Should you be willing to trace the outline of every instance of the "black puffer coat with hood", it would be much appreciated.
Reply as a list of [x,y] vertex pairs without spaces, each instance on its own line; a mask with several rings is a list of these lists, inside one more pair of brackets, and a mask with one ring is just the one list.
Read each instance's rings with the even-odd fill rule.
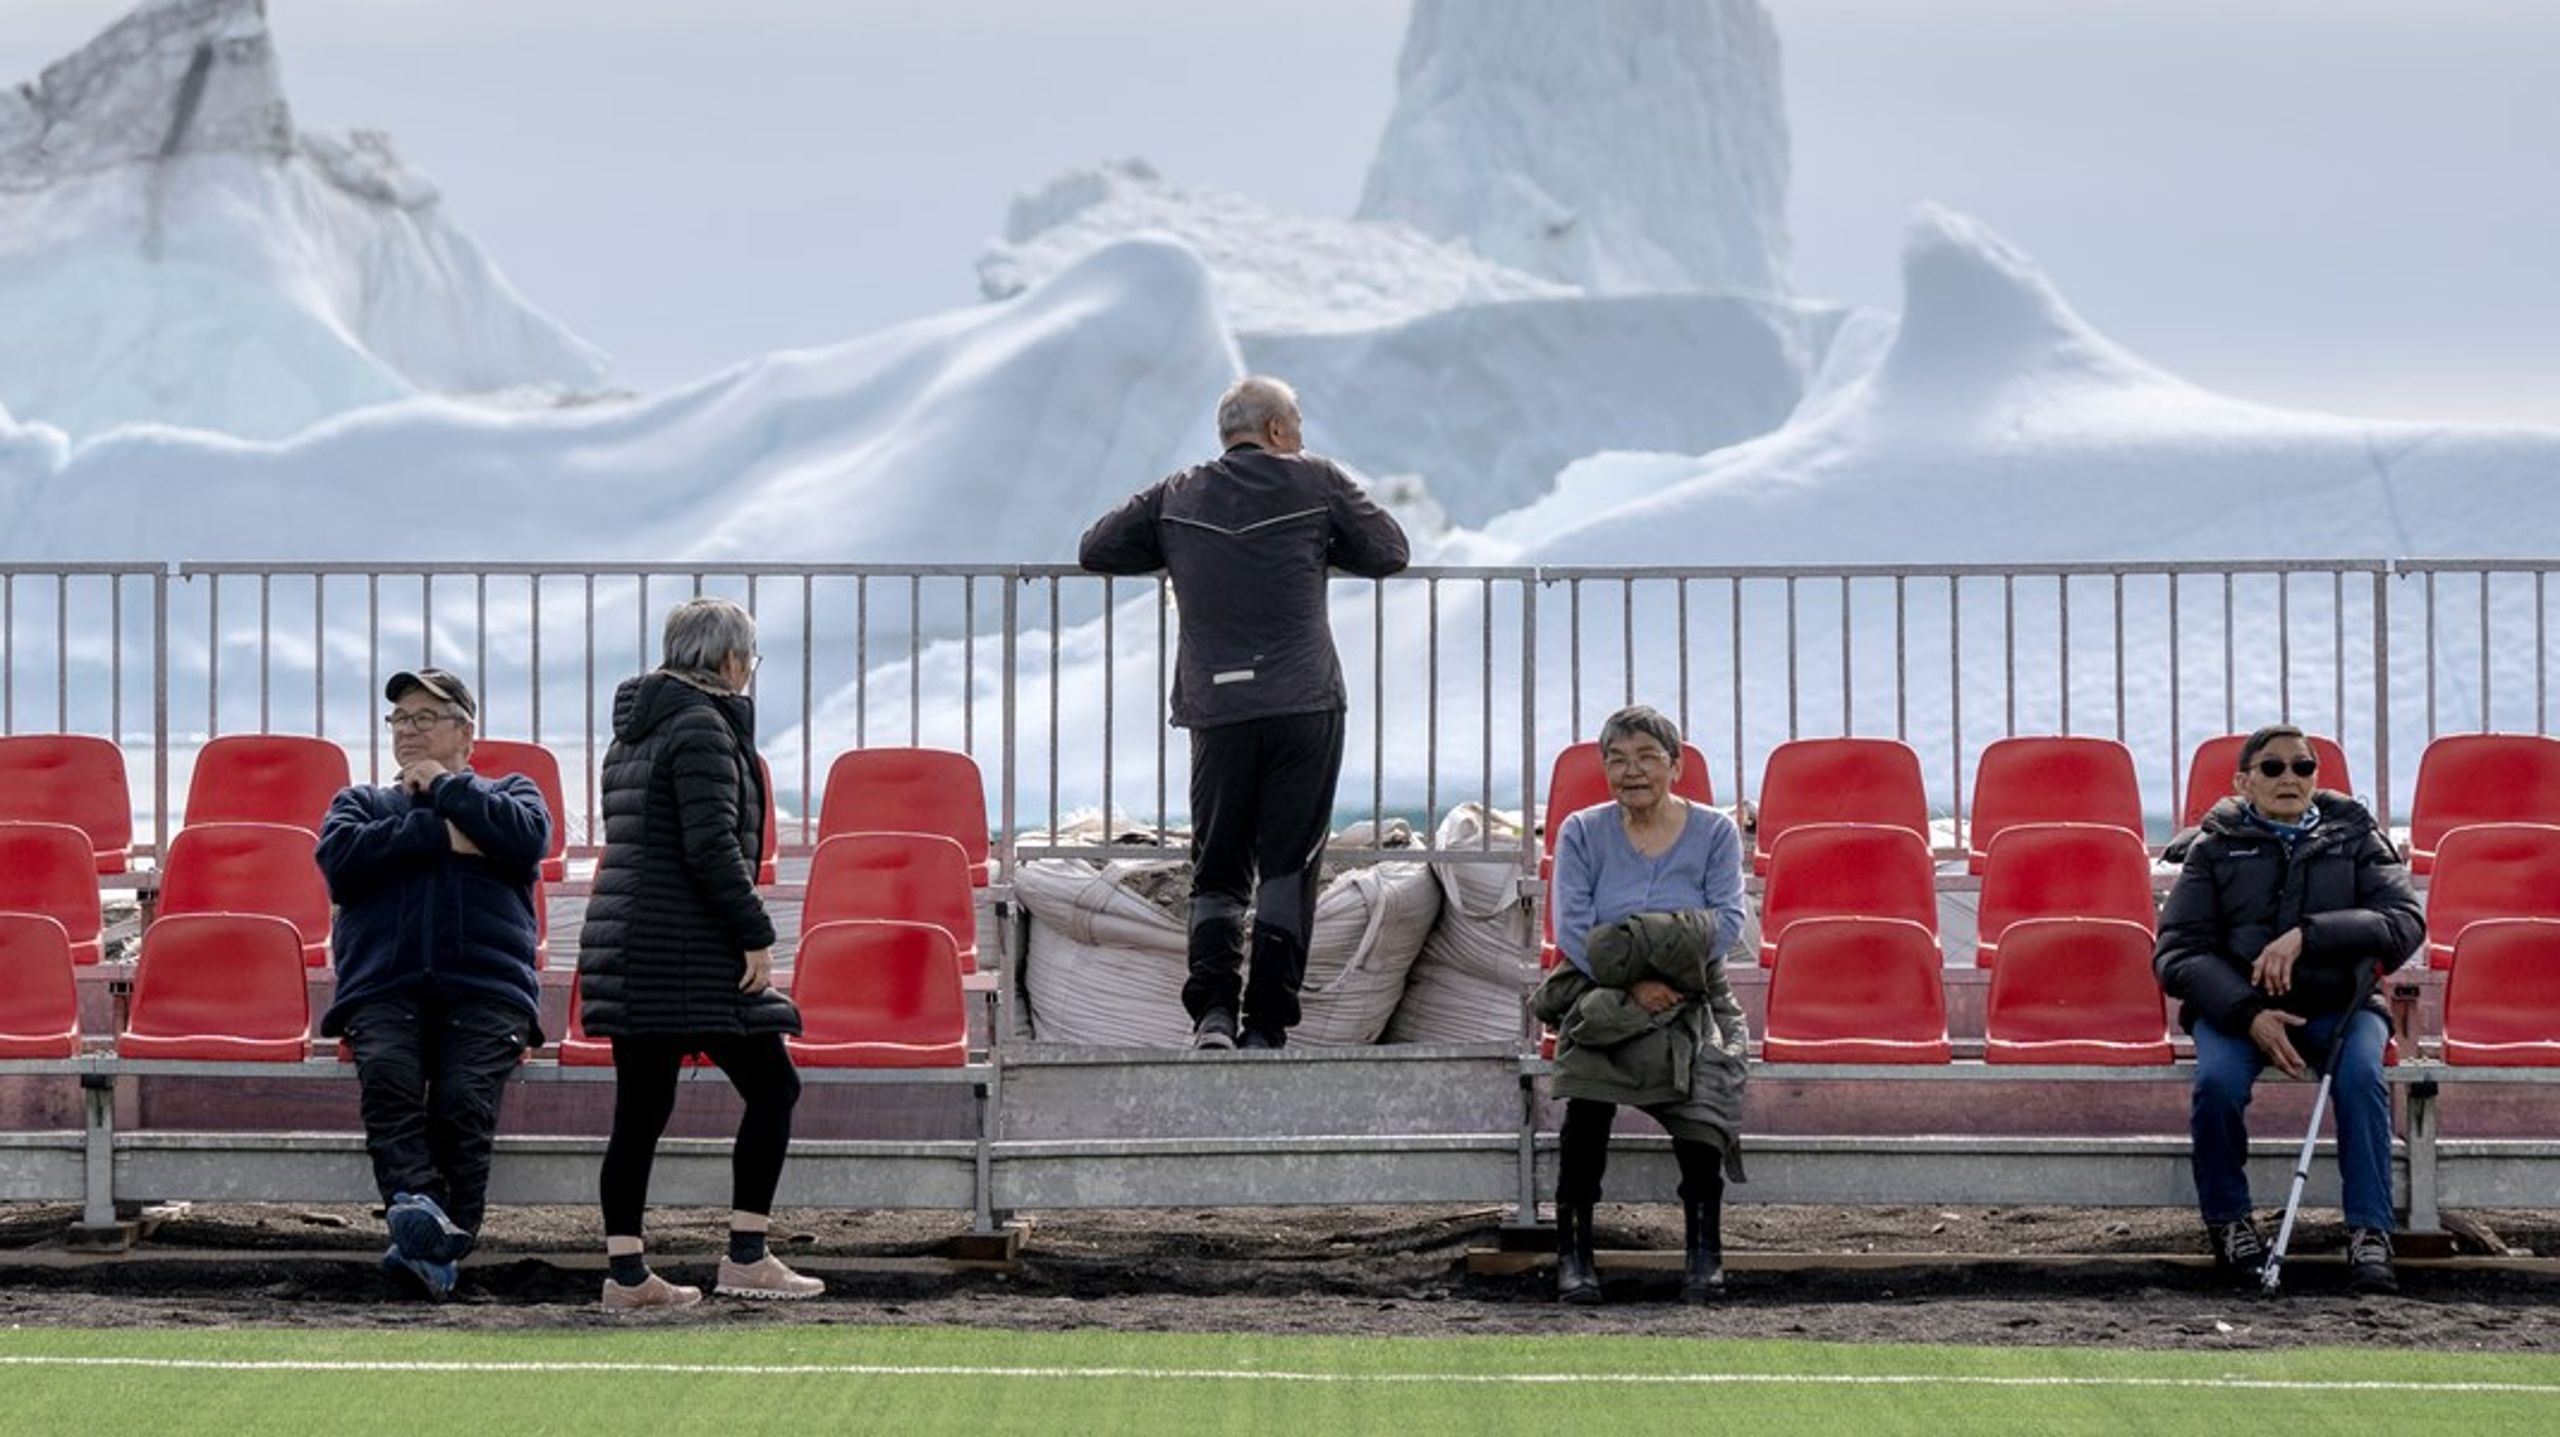
[[781,992],[741,993],[745,953],[774,944],[774,927],[754,888],[767,796],[753,746],[753,706],[746,696],[713,690],[676,673],[657,671],[625,681],[616,692],[613,741],[602,768],[602,801],[606,843],[580,941],[579,976],[584,1028],[591,1036],[797,1034],[799,1013]]
[[[2251,822],[2239,797],[2225,798],[2208,813],[2161,911],[2154,970],[2168,995],[2181,1001],[2180,1023],[2191,1031],[2200,1017],[2231,1034],[2244,1033],[2257,1013],[2270,1007],[2312,1018],[2341,1012],[2354,997],[2363,965],[2394,971],[2416,950],[2424,934],[2423,912],[2400,856],[2361,803],[2345,795],[2323,791],[2314,796],[2319,821],[2289,849],[2281,837]],[[2276,998],[2251,986],[2250,968],[2267,943],[2298,926],[2305,937],[2288,993]],[[2368,994],[2367,1005],[2382,1011],[2381,998]]]

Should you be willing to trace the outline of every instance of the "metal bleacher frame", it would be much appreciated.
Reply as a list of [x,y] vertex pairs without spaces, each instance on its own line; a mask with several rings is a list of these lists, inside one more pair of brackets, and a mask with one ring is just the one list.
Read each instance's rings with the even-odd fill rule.
[[[1054,665],[1061,582],[1085,579],[1053,566],[712,568],[807,598],[813,576],[908,587],[957,576],[972,612],[971,644],[1002,662],[1000,867],[984,1040],[962,1068],[802,1070],[811,1087],[967,1087],[970,1127],[927,1139],[795,1141],[780,1200],[789,1205],[950,1210],[986,1233],[1017,1212],[1085,1207],[1452,1203],[1503,1205],[1527,1224],[1552,1184],[1554,1145],[1533,1032],[1500,1043],[1210,1054],[1043,1043],[1023,1031],[1022,980],[1027,922],[1005,881],[1027,860],[1161,851],[1035,839],[1014,757],[1042,743],[1014,691],[1044,636]],[[291,1080],[351,1085],[352,1067],[325,1055],[296,1064],[142,1061],[96,1051],[73,1059],[0,1061],[0,1081],[76,1083],[83,1094],[79,1128],[0,1134],[0,1200],[80,1203],[83,1223],[106,1228],[137,1202],[174,1198],[358,1203],[373,1198],[360,1132],[137,1130],[116,1123],[118,1086],[147,1081]],[[2173,647],[2179,583],[2221,578],[2227,713],[2234,576],[2298,576],[2344,596],[2349,578],[2372,587],[2372,707],[2362,717],[2379,812],[2390,815],[2390,587],[2414,579],[2426,586],[2425,734],[2437,732],[2437,576],[2479,575],[2483,621],[2481,693],[2487,707],[2490,575],[2529,577],[2539,619],[2550,562],[2380,562],[1571,571],[1435,569],[1393,582],[1431,586],[1436,666],[1439,587],[1522,593],[1518,663],[1525,673],[1540,661],[1535,598],[1549,588],[1570,591],[1574,726],[1583,727],[1583,585],[1679,584],[1684,639],[1689,583],[1733,586],[1734,672],[1742,672],[1742,585],[1784,585],[1793,641],[1797,585],[1838,584],[1845,615],[1852,581],[1892,583],[1898,646],[1905,583],[1996,581],[2011,605],[2020,581],[2053,580],[2068,632],[2071,583],[2083,578],[2117,593],[2117,722],[2124,710],[2123,607],[2127,579],[2168,575]],[[2184,1134],[1973,1135],[1955,1132],[1747,1135],[1747,1202],[2187,1205],[2193,1200]],[[2437,1231],[2447,1208],[2560,1205],[2560,1138],[2442,1136],[2444,1092],[2503,1087],[2545,1098],[2560,1069],[2448,1067],[2407,1040],[2387,1079],[2406,1101],[2394,1177],[2412,1231]],[[151,586],[154,819],[137,858],[165,851],[169,827],[171,590],[204,579],[218,628],[222,578],[256,580],[260,629],[259,721],[268,721],[264,652],[268,584],[288,577],[359,576],[371,601],[385,575],[415,576],[429,608],[437,577],[473,583],[484,615],[490,578],[531,575],[537,636],[543,577],[585,580],[588,689],[596,682],[595,593],[599,576],[659,576],[705,591],[698,567],[186,565],[15,569],[56,585],[56,625],[68,630],[67,577],[106,575],[120,605],[127,578]],[[2193,1067],[1994,1066],[1963,1055],[1948,1065],[1752,1064],[1754,1083],[1940,1085],[1999,1095],[2050,1085],[2172,1085],[2183,1093]],[[601,1133],[501,1136],[490,1197],[499,1204],[591,1202]],[[668,1138],[652,1186],[660,1202],[717,1204],[727,1189],[727,1140]],[[1674,1189],[1666,1141],[1629,1122],[1612,1165],[1612,1198],[1666,1200]],[[1521,893],[1541,902],[1533,833],[1514,850],[1357,852],[1350,860],[1490,864],[1516,870]],[[533,1059],[517,1077],[527,1085],[610,1082],[611,1071]],[[1538,717],[1520,719],[1518,792],[1532,792],[1544,774]],[[1483,796],[1494,793],[1493,625],[1487,620]],[[974,637],[980,582],[1002,585],[1001,642]],[[1054,686],[1044,756],[1055,832],[1061,752]],[[1788,731],[1794,731],[1796,659],[1824,652],[1816,634],[1788,652]],[[1740,699],[1733,714],[1731,796],[1745,785]],[[810,710],[815,638],[799,638],[803,721]],[[2268,1123],[2257,1146],[2263,1166],[2298,1144]],[[2314,1169],[2310,1201],[2335,1203],[2333,1163]],[[1049,634],[1034,633],[1027,595],[1047,586]],[[2337,616],[2339,705],[2347,696],[2343,598]],[[151,872],[102,879],[102,888],[150,891]],[[2534,713],[2547,732],[2537,626]],[[1948,873],[1940,894],[1970,892],[1976,880]],[[1960,796],[1967,776],[1959,758],[1941,770]],[[458,661],[487,657],[486,624]],[[1373,753],[1385,751],[1384,703],[1377,705]],[[587,886],[575,876],[550,891],[574,899]],[[114,703],[121,714],[125,686],[120,643]],[[1849,639],[1840,641],[1845,726]],[[56,711],[69,708],[67,664]]]

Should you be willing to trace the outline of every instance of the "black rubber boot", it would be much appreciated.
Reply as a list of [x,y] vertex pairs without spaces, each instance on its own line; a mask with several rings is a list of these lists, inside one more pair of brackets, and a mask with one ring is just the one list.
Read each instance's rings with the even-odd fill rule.
[[1720,1203],[1684,1203],[1686,1233],[1684,1272],[1681,1293],[1683,1303],[1701,1306],[1716,1299],[1725,1285],[1721,1259]]
[[1557,1301],[1573,1305],[1599,1305],[1603,1299],[1593,1253],[1593,1206],[1588,1204],[1559,1204],[1555,1212],[1558,1238]]

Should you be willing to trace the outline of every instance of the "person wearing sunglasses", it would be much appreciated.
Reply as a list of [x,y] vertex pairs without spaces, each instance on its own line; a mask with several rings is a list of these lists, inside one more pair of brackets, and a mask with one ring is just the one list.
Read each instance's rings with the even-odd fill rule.
[[540,1044],[535,881],[550,838],[550,814],[534,781],[518,774],[486,779],[468,768],[478,713],[471,689],[449,670],[428,667],[394,674],[384,686],[396,776],[389,785],[354,785],[335,796],[317,841],[316,857],[336,907],[332,945],[336,983],[320,1032],[344,1039],[355,1060],[361,1115],[391,1242],[383,1266],[440,1300],[450,1294],[479,1230],[504,1084],[528,1047]]
[[2350,1285],[2359,1292],[2396,1292],[2391,1247],[2390,1107],[2381,1069],[2390,1020],[2364,974],[2395,970],[2420,946],[2424,932],[2421,907],[2399,853],[2360,801],[2318,788],[2319,762],[2300,728],[2278,723],[2251,732],[2240,749],[2233,790],[2204,819],[2162,910],[2154,969],[2195,1040],[2196,1070],[2191,1104],[2192,1164],[2199,1204],[2217,1262],[2234,1280],[2255,1287],[2269,1250],[2255,1224],[2244,1165],[2249,1144],[2245,1116],[2255,1081],[2270,1065],[2297,1079],[2334,1060],[2334,1094]]
[[601,777],[605,843],[581,935],[578,981],[585,1030],[611,1041],[616,1080],[612,1126],[598,1181],[609,1269],[600,1297],[606,1311],[692,1306],[703,1292],[653,1273],[644,1257],[643,1220],[655,1151],[672,1114],[684,1063],[701,1053],[721,1069],[744,1103],[734,1144],[728,1249],[716,1272],[718,1294],[753,1299],[804,1299],[823,1292],[822,1281],[796,1273],[767,1249],[767,1234],[802,1084],[783,1040],[802,1031],[799,1010],[772,982],[773,923],[755,888],[769,794],[756,753],[752,680],[757,667],[755,623],[745,609],[725,599],[703,596],[675,606],[664,623],[661,666],[619,684]]

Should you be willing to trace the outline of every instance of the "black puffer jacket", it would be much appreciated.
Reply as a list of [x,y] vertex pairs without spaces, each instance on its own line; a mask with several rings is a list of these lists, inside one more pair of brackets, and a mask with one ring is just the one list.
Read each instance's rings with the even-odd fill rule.
[[584,1026],[591,1036],[797,1034],[799,1013],[777,989],[750,996],[739,991],[746,951],[772,946],[775,930],[754,888],[767,797],[753,750],[753,702],[742,695],[710,693],[662,670],[625,681],[616,692],[614,734],[601,774],[606,843],[581,938],[579,971]]
[[[2416,950],[2425,932],[2421,907],[2400,857],[2360,802],[2325,790],[2315,796],[2320,821],[2288,854],[2283,840],[2249,823],[2238,797],[2225,798],[2208,814],[2162,909],[2154,969],[2168,995],[2181,1000],[2180,1023],[2191,1031],[2200,1017],[2231,1033],[2244,1032],[2258,1011],[2271,1007],[2309,1017],[2338,1013],[2351,1002],[2363,963],[2394,971]],[[2297,925],[2305,930],[2289,993],[2273,998],[2250,985],[2250,966],[2267,943]],[[2368,996],[2368,1005],[2381,1009],[2379,996]]]

